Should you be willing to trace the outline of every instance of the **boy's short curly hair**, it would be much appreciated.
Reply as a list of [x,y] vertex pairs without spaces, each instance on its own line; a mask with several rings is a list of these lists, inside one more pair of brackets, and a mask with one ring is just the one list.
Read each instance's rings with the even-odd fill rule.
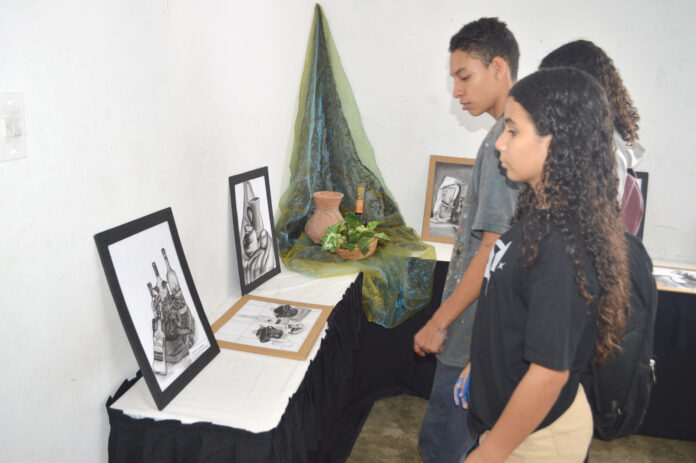
[[508,64],[512,80],[516,82],[519,59],[519,49],[516,39],[505,23],[495,18],[481,18],[463,26],[451,39],[449,49],[450,53],[458,50],[474,54],[488,66],[496,56],[502,57]]

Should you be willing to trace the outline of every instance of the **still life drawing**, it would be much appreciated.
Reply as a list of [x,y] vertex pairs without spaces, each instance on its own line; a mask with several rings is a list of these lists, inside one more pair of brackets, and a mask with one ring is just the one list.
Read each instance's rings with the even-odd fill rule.
[[123,325],[141,371],[159,409],[163,408],[219,352],[196,290],[179,239],[171,209],[165,209],[95,235],[95,239],[107,279]]
[[247,285],[273,268],[273,245],[269,232],[265,227],[261,210],[261,203],[258,196],[254,192],[251,181],[244,181],[240,188],[243,192],[243,201],[238,211],[241,216],[241,225],[240,234],[242,238],[242,263],[244,270],[244,280]]
[[439,156],[433,155],[430,159],[430,163],[423,223],[422,228],[422,236],[423,240],[450,243],[454,242],[460,216],[465,203],[471,178],[474,160],[465,158]]
[[230,177],[229,181],[235,231],[237,255],[240,283],[244,295],[271,277],[280,272],[280,266],[274,231],[274,227],[268,180],[268,171],[266,167],[242,174]]
[[304,359],[324,324],[332,308],[327,306],[248,295],[245,295],[218,320],[214,323],[212,328],[218,343],[221,347],[297,359]]
[[151,297],[151,306],[153,314],[153,369],[156,374],[164,376],[168,371],[167,364],[173,365],[189,355],[189,349],[193,347],[195,339],[195,321],[185,300],[175,271],[171,267],[165,249],[161,248],[161,252],[166,266],[166,280],[161,277],[156,262],[152,262],[155,280],[146,284]]
[[309,330],[320,314],[321,310],[262,301],[252,300],[238,311],[229,322],[216,332],[217,339],[244,344],[252,346],[264,347],[268,346],[276,349],[297,352],[302,344]]

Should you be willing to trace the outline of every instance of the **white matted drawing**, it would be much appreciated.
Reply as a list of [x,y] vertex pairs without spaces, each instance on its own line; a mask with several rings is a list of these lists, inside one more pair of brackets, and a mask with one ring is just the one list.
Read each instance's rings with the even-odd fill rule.
[[297,359],[305,359],[327,319],[332,307],[249,295],[245,295],[218,320],[211,326],[220,347]]

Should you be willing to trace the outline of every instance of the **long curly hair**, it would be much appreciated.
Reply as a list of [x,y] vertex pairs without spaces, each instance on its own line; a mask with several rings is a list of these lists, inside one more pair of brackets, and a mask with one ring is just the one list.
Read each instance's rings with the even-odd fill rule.
[[621,77],[611,58],[599,47],[589,40],[577,40],[566,44],[556,49],[543,58],[539,68],[544,69],[555,67],[570,67],[585,71],[597,80],[605,91],[613,113],[613,122],[614,126],[625,142],[631,145],[638,139],[639,121],[640,117],[628,91],[625,87]]
[[[526,183],[521,189],[513,224],[524,218],[522,250],[523,265],[530,266],[535,262],[540,241],[549,233],[552,223],[563,236],[566,254],[576,267],[576,282],[580,293],[589,303],[598,297],[596,321],[598,332],[592,363],[601,366],[621,340],[629,306],[629,270],[626,241],[617,198],[617,181],[614,164],[611,118],[606,96],[596,81],[584,72],[569,68],[555,68],[536,72],[521,80],[512,88],[509,95],[526,110],[540,136],[552,135],[540,182],[535,189]],[[582,248],[587,252],[597,274],[599,294],[592,294],[581,258]]]

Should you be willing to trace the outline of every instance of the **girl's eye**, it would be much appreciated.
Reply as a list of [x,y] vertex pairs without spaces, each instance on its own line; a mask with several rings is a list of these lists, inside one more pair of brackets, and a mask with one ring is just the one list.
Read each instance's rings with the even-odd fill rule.
[[460,77],[461,82],[462,81],[466,81],[468,80],[470,76],[465,76],[467,77]]
[[514,136],[516,135],[516,131],[511,129],[508,129],[507,132],[511,135],[509,136]]

